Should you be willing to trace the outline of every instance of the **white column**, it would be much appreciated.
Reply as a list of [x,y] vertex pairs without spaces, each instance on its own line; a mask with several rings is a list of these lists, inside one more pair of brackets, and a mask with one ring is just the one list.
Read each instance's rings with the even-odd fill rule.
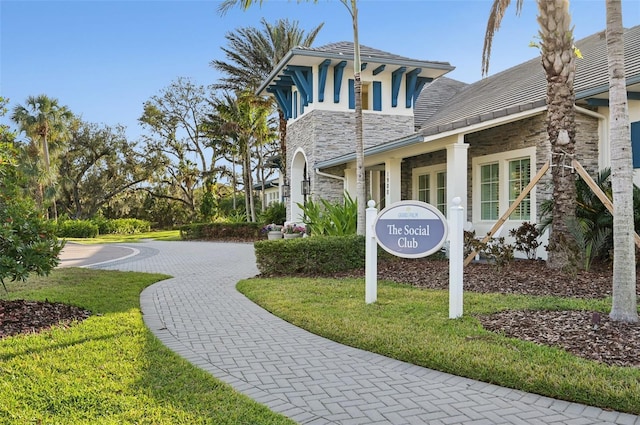
[[375,207],[375,201],[370,200],[366,209],[366,222],[365,235],[366,239],[365,256],[365,303],[370,304],[376,302],[377,298],[377,243],[373,228],[373,224],[377,214],[377,210]]
[[353,200],[356,200],[357,187],[356,168],[346,168],[344,172],[345,174],[344,190],[350,195]]
[[450,210],[453,198],[457,197],[461,198],[461,205],[466,208],[468,196],[467,198],[468,176],[467,172],[468,160],[468,151],[469,145],[464,143],[464,136],[459,134],[458,142],[447,146],[447,205]]
[[402,159],[396,158],[390,158],[385,161],[385,189],[386,205],[388,206],[401,200],[401,163]]
[[463,227],[465,222],[464,209],[461,205],[461,198],[455,197],[452,201],[452,205],[449,211],[448,224],[449,222],[449,241],[450,239],[449,254],[449,318],[454,319],[463,316],[463,263],[464,259],[463,246]]
[[381,199],[380,186],[380,174],[381,174],[379,170],[374,170],[369,172],[370,178],[370,191],[371,199],[375,200],[378,205]]

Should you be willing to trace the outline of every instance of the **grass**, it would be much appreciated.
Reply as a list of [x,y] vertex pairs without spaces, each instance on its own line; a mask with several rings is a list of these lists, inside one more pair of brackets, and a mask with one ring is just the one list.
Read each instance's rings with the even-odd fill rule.
[[418,365],[499,385],[584,404],[636,414],[640,414],[640,368],[614,367],[579,358],[564,351],[498,335],[484,330],[475,316],[510,309],[598,310],[606,314],[611,300],[584,300],[547,297],[465,293],[465,316],[454,321],[448,318],[448,291],[425,290],[386,282],[378,282],[378,302],[367,306],[364,301],[364,279],[252,279],[239,282],[238,289],[252,300],[285,320],[315,333],[345,344]]
[[236,392],[232,388],[192,365],[169,350],[145,327],[139,307],[139,294],[144,287],[167,277],[162,275],[69,268],[56,270],[47,278],[32,278],[25,283],[9,283],[9,298],[62,302],[83,307],[95,313],[89,319],[68,327],[56,327],[42,333],[9,337],[0,341],[0,423],[23,424],[288,424],[293,422]]
[[142,233],[122,235],[120,234],[112,234],[100,235],[95,238],[64,238],[65,240],[83,244],[117,243],[134,243],[139,242],[144,239],[151,239],[165,241],[180,241],[180,230],[165,230],[163,231],[155,231]]

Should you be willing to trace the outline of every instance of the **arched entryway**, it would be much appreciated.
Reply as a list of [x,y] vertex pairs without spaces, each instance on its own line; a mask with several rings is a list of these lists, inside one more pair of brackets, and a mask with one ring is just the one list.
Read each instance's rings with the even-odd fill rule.
[[294,154],[291,164],[290,177],[290,200],[289,198],[290,205],[289,212],[290,210],[289,220],[295,222],[302,222],[303,211],[299,204],[304,205],[310,195],[310,176],[308,172],[307,161],[306,155],[302,149],[298,149]]

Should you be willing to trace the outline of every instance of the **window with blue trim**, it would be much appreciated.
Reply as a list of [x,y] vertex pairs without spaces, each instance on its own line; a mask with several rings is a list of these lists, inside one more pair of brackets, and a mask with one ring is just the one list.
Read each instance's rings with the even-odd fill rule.
[[636,168],[640,168],[640,121],[631,123],[631,143],[632,147],[633,167]]

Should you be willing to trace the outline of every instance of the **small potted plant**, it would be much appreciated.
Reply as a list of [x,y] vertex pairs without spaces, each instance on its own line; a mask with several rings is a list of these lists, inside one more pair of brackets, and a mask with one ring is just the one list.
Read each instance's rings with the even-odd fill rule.
[[290,223],[285,225],[282,229],[282,233],[284,234],[284,238],[287,239],[298,238],[303,236],[306,230],[306,228],[302,225],[294,223]]
[[263,227],[262,232],[267,233],[268,240],[274,240],[281,239],[283,236],[282,230],[283,226],[272,223]]

